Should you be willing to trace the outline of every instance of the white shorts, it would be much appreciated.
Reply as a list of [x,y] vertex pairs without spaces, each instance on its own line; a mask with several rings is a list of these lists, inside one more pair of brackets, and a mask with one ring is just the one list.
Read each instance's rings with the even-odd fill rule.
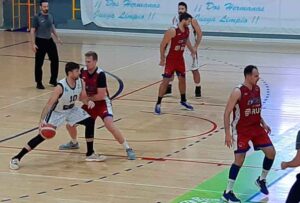
[[200,67],[201,66],[199,62],[198,54],[197,53],[195,59],[193,59],[192,55],[191,57],[191,53],[188,49],[184,52],[184,56],[186,67],[186,71],[198,70]]
[[53,125],[57,127],[61,126],[62,125],[66,122],[68,124],[72,126],[81,121],[91,116],[85,111],[81,108],[77,107],[73,107],[72,109],[66,110],[62,112],[54,111],[50,111],[46,117],[45,120],[46,123]]

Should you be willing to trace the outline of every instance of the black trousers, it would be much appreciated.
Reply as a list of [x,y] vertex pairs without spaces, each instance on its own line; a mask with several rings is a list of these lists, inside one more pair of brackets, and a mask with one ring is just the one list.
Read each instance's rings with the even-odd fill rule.
[[297,179],[296,181],[290,190],[288,197],[286,201],[286,203],[299,203],[300,201],[300,174],[297,175]]
[[51,72],[50,84],[52,81],[53,83],[57,81],[59,65],[59,61],[57,49],[56,45],[52,38],[48,39],[36,38],[36,44],[38,48],[36,53],[35,56],[35,80],[38,84],[42,82],[42,77],[43,73],[42,68],[44,61],[44,59],[47,52],[50,62]]

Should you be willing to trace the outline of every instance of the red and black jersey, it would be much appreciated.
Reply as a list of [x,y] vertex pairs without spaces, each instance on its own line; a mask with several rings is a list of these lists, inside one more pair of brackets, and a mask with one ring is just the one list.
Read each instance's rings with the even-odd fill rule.
[[86,91],[88,96],[92,96],[96,94],[97,94],[97,88],[106,88],[107,96],[109,96],[107,86],[106,77],[105,72],[101,69],[97,67],[93,73],[91,75],[88,71],[86,67],[82,69],[81,70],[81,75],[80,77],[84,80],[85,84]]

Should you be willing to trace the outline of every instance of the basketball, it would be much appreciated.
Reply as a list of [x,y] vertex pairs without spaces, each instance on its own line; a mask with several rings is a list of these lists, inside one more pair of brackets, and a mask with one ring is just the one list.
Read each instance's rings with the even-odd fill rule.
[[42,126],[40,128],[40,133],[44,138],[49,139],[53,138],[56,134],[56,130],[55,126],[54,126],[50,124],[42,124]]

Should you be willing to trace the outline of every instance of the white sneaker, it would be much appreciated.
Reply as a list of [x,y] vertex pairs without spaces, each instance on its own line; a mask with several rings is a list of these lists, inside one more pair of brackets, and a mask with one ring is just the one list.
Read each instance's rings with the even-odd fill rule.
[[10,169],[14,170],[18,170],[20,167],[20,161],[16,158],[12,159],[11,158],[10,165]]
[[88,156],[87,156],[85,160],[91,162],[101,162],[105,161],[107,157],[103,155],[94,153],[92,155]]

